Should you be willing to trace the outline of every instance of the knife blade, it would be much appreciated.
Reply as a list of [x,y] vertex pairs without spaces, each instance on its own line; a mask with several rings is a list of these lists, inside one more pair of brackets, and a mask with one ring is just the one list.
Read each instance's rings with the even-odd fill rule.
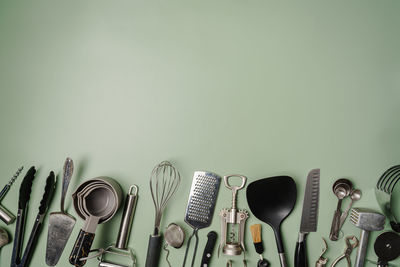
[[295,255],[295,267],[306,267],[308,266],[305,240],[308,233],[317,231],[318,217],[319,200],[320,180],[320,169],[314,169],[309,172],[307,178],[306,187],[304,197],[302,215],[301,219],[300,230],[298,240],[296,244]]

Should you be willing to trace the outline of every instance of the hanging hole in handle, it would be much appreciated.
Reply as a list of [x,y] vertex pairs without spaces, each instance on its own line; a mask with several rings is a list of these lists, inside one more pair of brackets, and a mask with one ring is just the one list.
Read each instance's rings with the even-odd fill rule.
[[[247,180],[247,177],[242,175],[234,174],[235,175],[230,175],[224,176],[224,182],[226,187],[231,190],[238,190],[242,189],[245,185]],[[241,179],[241,185],[237,186],[238,185],[232,185],[228,182],[230,181],[232,177],[237,177]]]
[[[129,190],[128,194],[133,195],[137,195],[138,191],[138,186],[136,185],[131,185],[129,189]],[[134,188],[135,190],[135,191],[133,194],[132,192]]]

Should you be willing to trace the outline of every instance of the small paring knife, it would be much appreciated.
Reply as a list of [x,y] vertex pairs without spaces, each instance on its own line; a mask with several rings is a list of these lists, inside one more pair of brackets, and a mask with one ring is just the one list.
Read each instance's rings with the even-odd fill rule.
[[314,169],[309,172],[307,179],[306,187],[304,197],[302,215],[299,235],[298,240],[296,244],[295,255],[294,259],[295,267],[308,267],[307,259],[306,244],[306,235],[311,232],[317,232],[318,216],[319,201],[320,181],[320,169]]

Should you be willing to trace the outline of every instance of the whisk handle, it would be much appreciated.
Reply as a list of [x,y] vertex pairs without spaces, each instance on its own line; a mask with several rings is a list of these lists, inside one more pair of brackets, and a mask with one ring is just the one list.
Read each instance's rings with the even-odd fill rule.
[[161,250],[162,238],[160,235],[153,236],[155,235],[150,235],[149,240],[147,254],[146,260],[145,267],[157,267],[159,262],[160,254]]

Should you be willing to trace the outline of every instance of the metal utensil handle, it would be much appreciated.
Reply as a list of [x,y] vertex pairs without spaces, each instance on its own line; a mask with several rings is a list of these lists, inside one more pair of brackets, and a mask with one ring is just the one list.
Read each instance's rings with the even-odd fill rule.
[[364,266],[365,258],[367,251],[368,242],[369,236],[369,231],[362,230],[359,243],[359,247],[358,248],[355,262],[354,267],[362,267]]
[[340,222],[341,212],[340,210],[336,210],[333,218],[330,233],[330,237],[329,235],[330,240],[334,241],[338,240],[339,236],[340,226]]
[[69,184],[73,174],[74,166],[73,162],[71,158],[67,158],[64,164],[63,173],[62,193],[61,196],[61,212],[64,213],[65,213],[64,205],[65,201],[65,199]]
[[198,236],[197,234],[198,230],[196,227],[193,232],[189,238],[187,242],[187,246],[186,251],[184,256],[184,260],[182,266],[183,267],[185,267],[188,254],[192,237],[195,236],[196,240],[196,243],[193,257],[192,262],[192,267],[194,263],[194,259],[197,248],[198,242]]
[[[126,197],[124,209],[123,214],[121,221],[117,239],[116,244],[116,248],[122,249],[126,249],[128,246],[129,238],[132,226],[133,217],[134,217],[137,200],[137,196],[138,188],[136,185],[132,185],[130,188],[129,192]],[[132,191],[133,188],[135,188],[135,192],[133,194]]]
[[[224,176],[224,181],[225,185],[228,189],[232,191],[232,209],[236,210],[236,201],[237,191],[241,189],[245,186],[247,179],[247,177],[240,175],[234,174],[236,175],[230,175]],[[241,185],[239,186],[230,185],[229,180],[229,179],[233,177],[237,177],[241,178]]]

